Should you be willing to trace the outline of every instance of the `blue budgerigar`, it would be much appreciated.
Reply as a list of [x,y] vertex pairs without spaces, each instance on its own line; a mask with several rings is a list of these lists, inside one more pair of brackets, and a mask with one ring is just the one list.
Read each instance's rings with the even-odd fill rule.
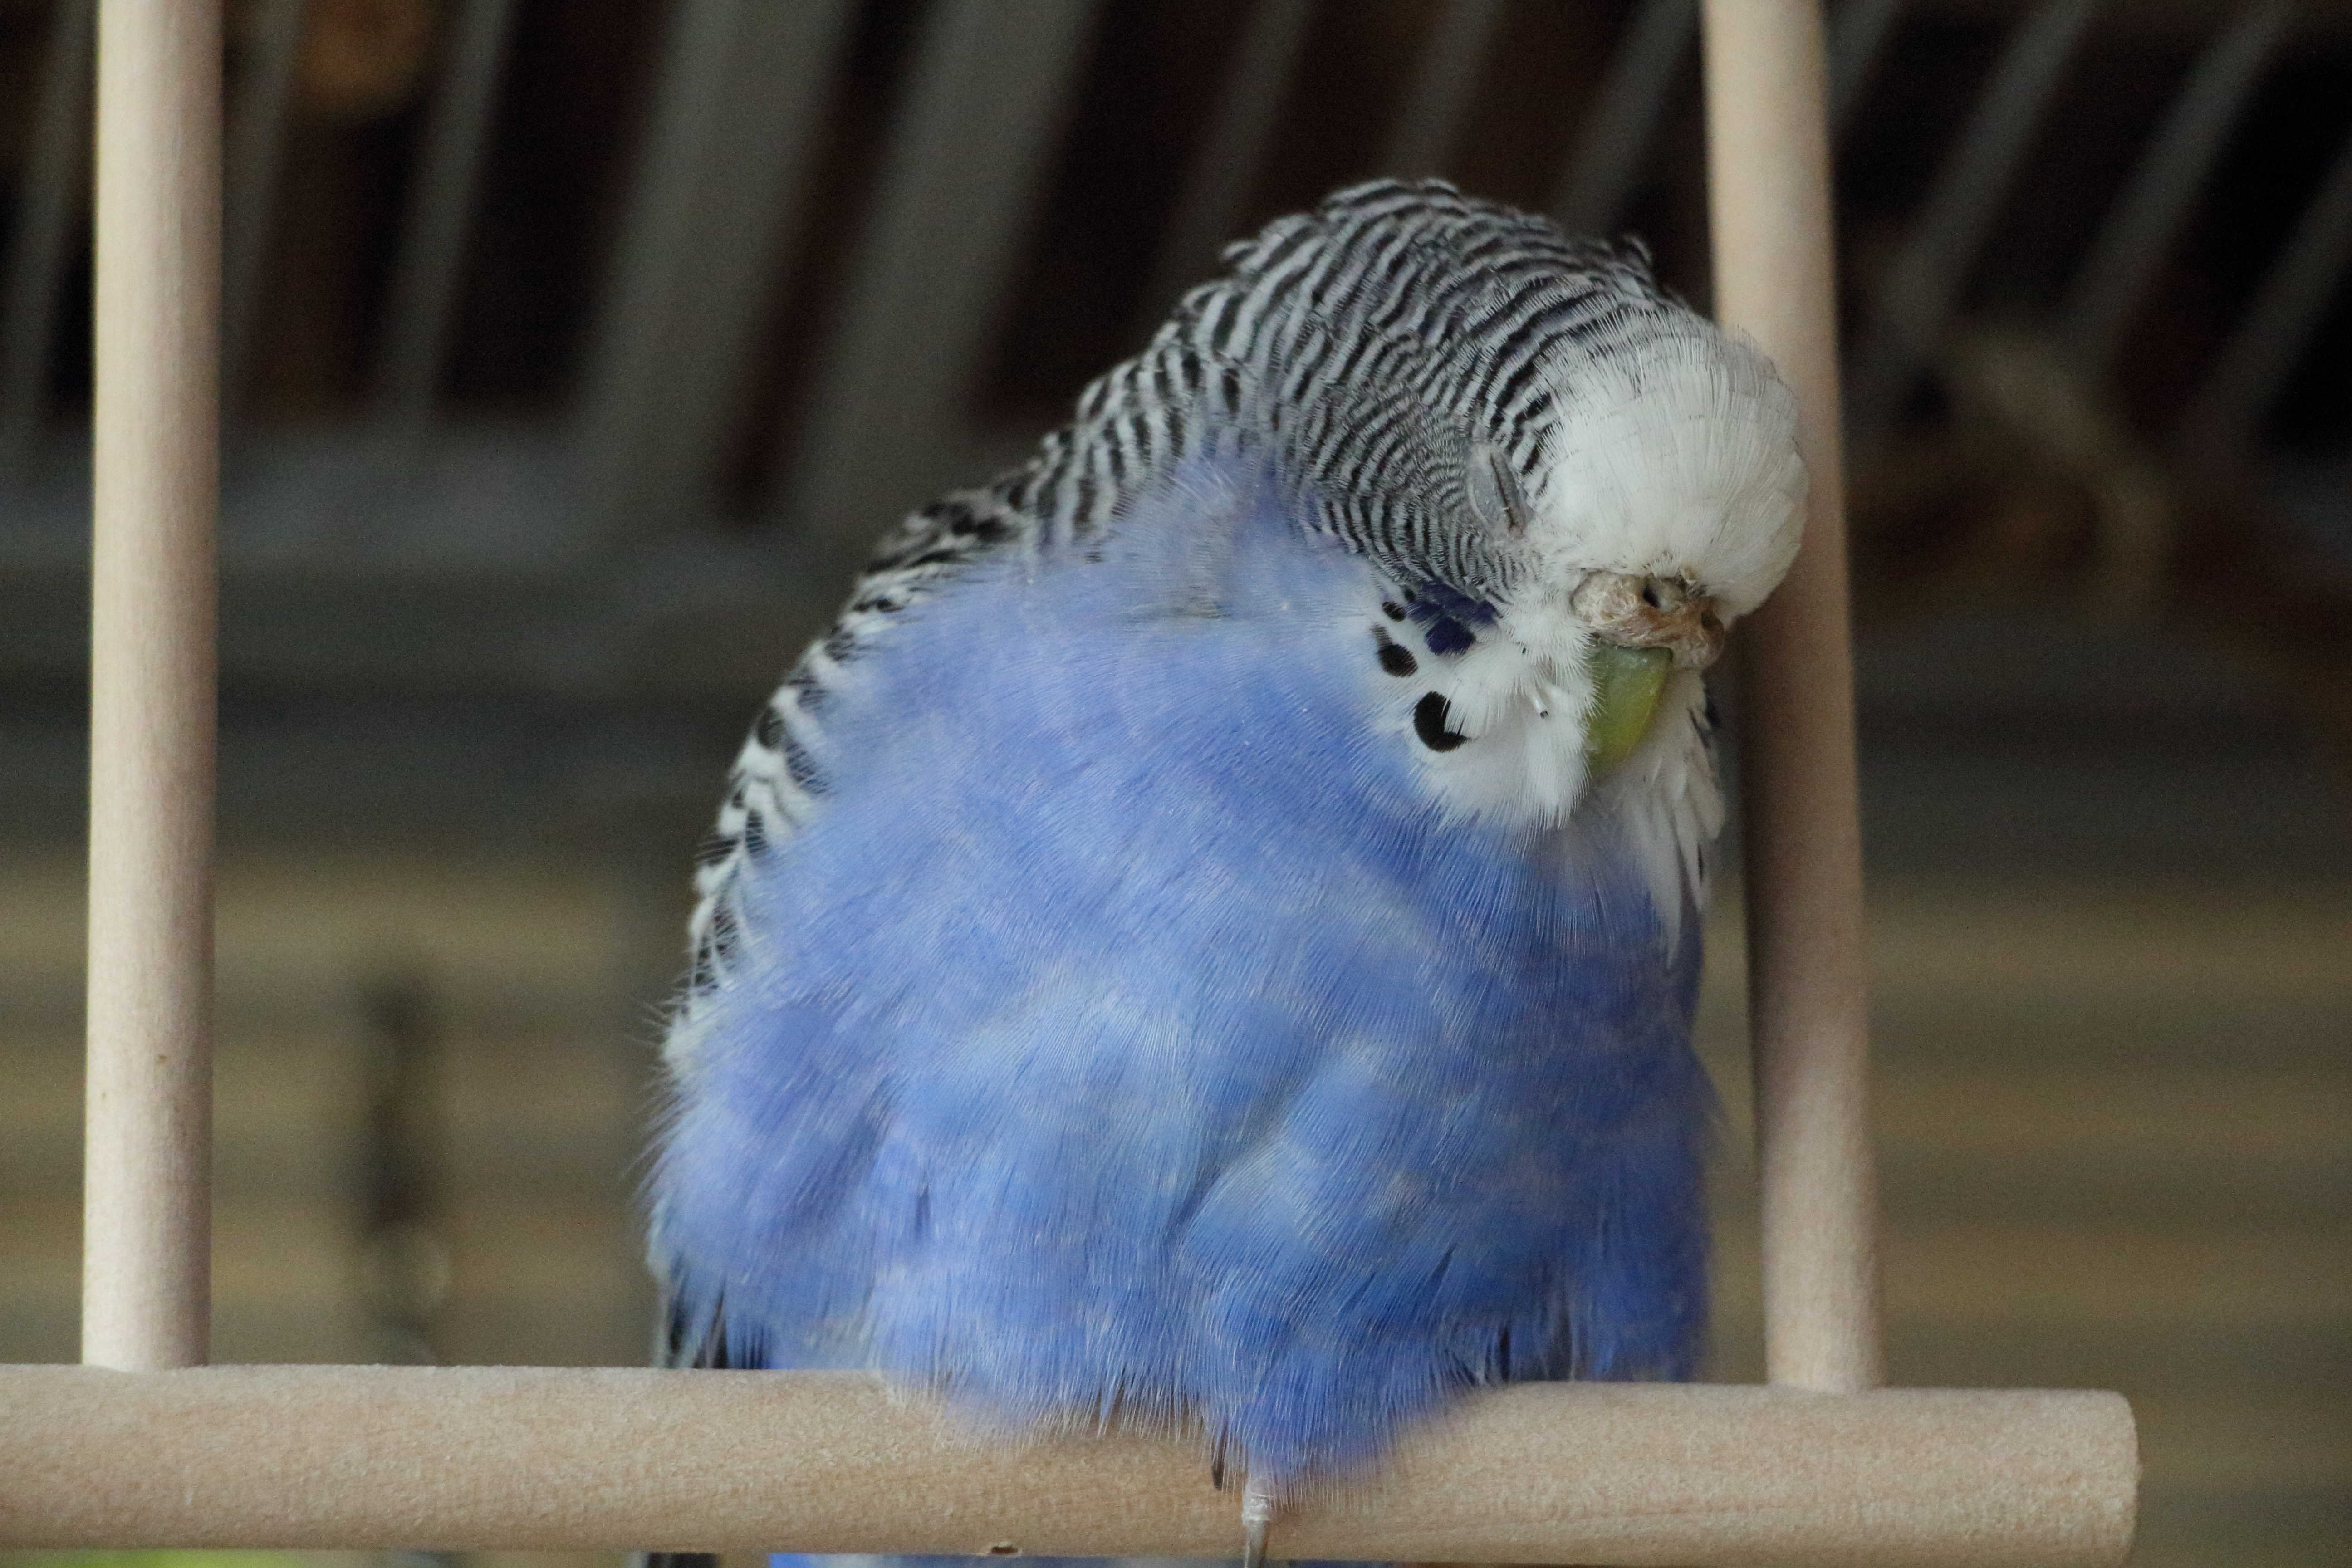
[[1711,842],[1722,816],[1702,672],[1792,560],[1804,500],[1793,401],[1765,360],[1662,292],[1641,253],[1568,239],[1549,223],[1426,183],[1349,189],[1233,248],[1229,277],[1192,290],[1144,353],[1097,380],[1025,468],[919,511],[886,540],[835,627],[808,651],[759,718],[702,867],[692,973],[666,1046],[672,1100],[650,1179],[654,1262],[669,1295],[671,1353],[687,1365],[873,1367],[985,1419],[1059,1431],[1137,1422],[1198,1436],[1205,1462],[1237,1474],[1250,1552],[1282,1499],[1318,1478],[1362,1472],[1402,1430],[1477,1384],[1518,1379],[1688,1376],[1706,1323],[1703,1170],[1712,1098],[1689,1041]]

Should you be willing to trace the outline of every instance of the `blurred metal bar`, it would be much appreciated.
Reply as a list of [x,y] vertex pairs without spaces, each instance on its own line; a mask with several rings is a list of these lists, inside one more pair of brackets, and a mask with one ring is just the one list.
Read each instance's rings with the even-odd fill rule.
[[847,0],[683,0],[670,26],[659,89],[640,153],[583,392],[578,435],[588,503],[601,529],[646,528],[704,508],[725,449],[742,414],[752,362],[782,270],[807,218],[799,201],[822,128],[821,115],[854,12]]
[[1220,247],[1237,236],[1311,20],[1312,0],[1260,0],[1254,5],[1168,223],[1150,285],[1144,294],[1136,336],[1148,337],[1186,288],[1214,274]]
[[2098,0],[2043,0],[2011,37],[1954,149],[1948,156],[1922,212],[1877,293],[1872,322],[1858,357],[1850,407],[1855,425],[1865,427],[1884,419],[1911,369],[1934,351],[1969,272]]
[[462,0],[445,48],[440,85],[429,110],[389,296],[383,342],[379,354],[376,393],[378,416],[410,429],[421,426],[428,416],[457,297],[482,163],[496,105],[498,83],[516,0]]
[[859,241],[839,320],[812,395],[810,425],[783,481],[782,516],[799,531],[811,581],[843,586],[891,521],[953,482],[977,480],[989,451],[971,429],[970,390],[999,329],[1004,299],[1097,15],[1097,0],[1036,0],[1015,7],[992,0],[940,0],[926,14],[868,222]]
[[2227,456],[2246,445],[2287,377],[2294,371],[2311,330],[2331,302],[2352,247],[2352,141],[2347,142],[2263,283],[2246,314],[2191,402],[2182,427],[2188,447],[2208,456]]
[[[437,1365],[435,1324],[451,1282],[452,1258],[443,1230],[439,1073],[445,1034],[438,1000],[426,974],[411,972],[386,974],[362,986],[359,1001],[364,1114],[357,1164],[357,1234],[365,1337],[362,1361],[377,1365]],[[374,1555],[375,1568],[464,1568],[467,1554],[408,1548],[382,1551]]]
[[1845,0],[1831,25],[1827,47],[1830,84],[1829,122],[1832,138],[1844,126],[1859,101],[1882,49],[1904,7],[1905,0]]
[[253,0],[242,30],[247,45],[227,113],[224,155],[225,206],[223,224],[221,358],[224,409],[235,416],[250,361],[288,119],[304,23],[305,0]]
[[16,219],[0,270],[0,468],[20,466],[39,432],[58,296],[89,145],[89,117],[95,0],[59,0],[55,7],[18,193]]
[[367,1339],[365,1359],[369,1363],[429,1365],[439,1362],[432,1332],[449,1282],[450,1254],[441,1234],[442,1142],[439,1076],[446,1033],[439,1001],[426,974],[403,971],[376,978],[363,985],[358,1000],[364,1106],[355,1195]]
[[1382,171],[1396,177],[1417,178],[1438,174],[1460,135],[1485,61],[1506,13],[1501,0],[1454,0],[1441,6],[1382,159]]
[[1550,210],[1565,230],[1574,235],[1603,232],[1615,223],[1652,142],[1678,66],[1696,29],[1697,0],[1642,0],[1614,55],[1594,106],[1579,134]]
[[2076,274],[2061,311],[2062,336],[2077,363],[2094,373],[2105,367],[2176,236],[2189,205],[2212,168],[2227,135],[2294,14],[2292,0],[2264,0],[2250,8],[2204,51],[2099,231],[2087,258]]

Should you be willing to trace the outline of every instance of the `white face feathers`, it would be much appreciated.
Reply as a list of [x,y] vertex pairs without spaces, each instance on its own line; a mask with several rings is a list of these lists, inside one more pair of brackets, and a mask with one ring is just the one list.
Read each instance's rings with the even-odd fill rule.
[[1505,822],[1559,826],[1589,796],[1619,816],[1656,866],[1654,894],[1670,919],[1685,890],[1702,900],[1697,849],[1718,828],[1722,810],[1706,751],[1703,669],[1720,651],[1726,627],[1759,604],[1787,571],[1800,541],[1808,480],[1795,445],[1795,401],[1760,353],[1694,317],[1660,325],[1635,348],[1550,368],[1557,424],[1547,445],[1549,467],[1524,485],[1478,449],[1465,467],[1470,511],[1491,539],[1509,585],[1472,646],[1424,663],[1444,708],[1441,744],[1429,744],[1425,708],[1394,721],[1421,742],[1430,776],[1443,800],[1468,815]]
[[1710,599],[1726,625],[1756,607],[1783,576],[1799,546],[1808,479],[1795,445],[1795,401],[1761,353],[1694,316],[1645,334],[1637,349],[1556,369],[1552,380],[1559,426],[1554,459],[1528,499],[1526,579],[1538,595],[1570,591],[1581,574],[1597,571],[1682,583]]

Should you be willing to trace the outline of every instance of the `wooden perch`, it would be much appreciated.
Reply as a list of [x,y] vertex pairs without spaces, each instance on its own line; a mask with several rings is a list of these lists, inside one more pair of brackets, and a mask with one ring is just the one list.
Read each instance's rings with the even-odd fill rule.
[[[861,1374],[473,1368],[217,1367],[136,1374],[78,1367],[0,1367],[0,1548],[100,1547],[669,1549],[1059,1555],[1232,1555],[1239,1545],[1237,1498],[1213,1489],[1198,1446],[1135,1436],[1045,1444],[980,1431]],[[2122,1563],[2131,1542],[2137,1464],[2133,1418],[2120,1396],[2100,1393],[1889,1390],[1848,1396],[1748,1386],[1547,1384],[1502,1388],[1412,1435],[1374,1484],[1305,1500],[1275,1526],[1280,1557],[1655,1564],[2107,1565]]]

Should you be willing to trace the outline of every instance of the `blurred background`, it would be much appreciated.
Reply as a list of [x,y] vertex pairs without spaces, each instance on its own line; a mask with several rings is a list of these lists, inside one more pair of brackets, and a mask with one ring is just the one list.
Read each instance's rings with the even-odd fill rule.
[[[1670,284],[1704,309],[1709,287],[1694,0],[232,0],[228,81],[216,1355],[223,1360],[635,1363],[649,1340],[633,1195],[661,1002],[680,968],[690,857],[747,721],[897,512],[1017,458],[1239,233],[1359,177],[1433,173],[1586,229],[1643,236]],[[2352,1533],[2352,4],[2169,0],[1839,0],[1832,21],[1892,1373],[1900,1384],[2112,1386],[2134,1398],[2148,1465],[2138,1563],[2341,1563]],[[76,1356],[89,322],[88,0],[0,0],[0,1361]],[[1717,909],[1702,1035],[1727,1103],[1716,1376],[1759,1374],[1737,882]]]

